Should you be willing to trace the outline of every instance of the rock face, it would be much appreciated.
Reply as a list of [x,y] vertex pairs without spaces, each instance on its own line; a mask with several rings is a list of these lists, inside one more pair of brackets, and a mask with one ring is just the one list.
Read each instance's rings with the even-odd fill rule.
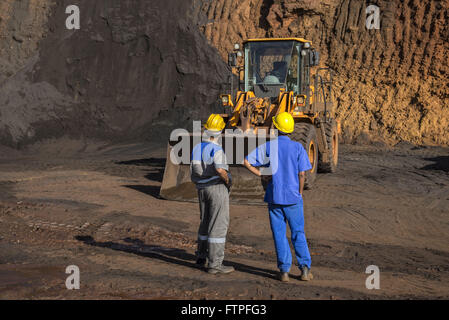
[[343,136],[347,142],[357,142],[363,139],[382,140],[392,144],[402,140],[418,144],[449,145],[449,27],[447,23],[449,14],[449,0],[369,1],[380,8],[380,29],[367,30],[366,25],[366,1],[356,0],[218,0],[203,2],[202,9],[210,21],[201,28],[211,43],[216,46],[224,57],[234,43],[246,38],[298,36],[311,40],[321,53],[321,64],[332,68],[336,72],[334,96],[337,103],[335,112],[342,124]]
[[381,140],[391,144],[404,140],[416,144],[449,145],[449,28],[447,24],[449,13],[449,0],[370,1],[380,8],[381,29],[368,30],[365,26],[367,1],[358,0],[150,0],[117,0],[78,0],[81,13],[81,30],[67,30],[65,8],[74,1],[64,0],[2,0],[0,4],[0,143],[17,147],[39,140],[67,135],[73,138],[94,138],[110,140],[143,139],[165,139],[173,127],[187,127],[193,119],[204,119],[214,108],[221,84],[226,82],[229,72],[224,62],[234,43],[248,38],[298,36],[310,39],[321,53],[321,64],[335,70],[334,98],[337,103],[334,112],[341,121],[344,141],[361,142],[368,140]]
[[1,48],[11,45],[10,49],[1,51],[2,81],[0,87],[0,142],[14,146],[20,146],[37,140],[65,135],[75,138],[90,138],[112,140],[139,139],[154,137],[166,139],[168,133],[173,127],[180,126],[187,127],[191,119],[199,119],[213,110],[220,88],[229,73],[217,50],[210,46],[197,27],[199,14],[195,14],[194,1],[152,0],[150,5],[145,0],[95,1],[85,0],[77,1],[81,14],[81,30],[68,30],[65,23],[68,16],[64,10],[74,1],[22,1],[8,0],[1,5],[8,10],[2,10],[2,29]]

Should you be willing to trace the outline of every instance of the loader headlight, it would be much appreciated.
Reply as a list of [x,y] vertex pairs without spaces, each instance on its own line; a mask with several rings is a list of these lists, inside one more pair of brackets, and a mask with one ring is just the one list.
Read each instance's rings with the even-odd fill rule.
[[227,106],[230,105],[231,100],[230,95],[221,95],[221,99],[223,106]]
[[305,97],[306,99],[305,95],[298,95],[296,98],[296,104],[299,106],[304,106],[305,104]]

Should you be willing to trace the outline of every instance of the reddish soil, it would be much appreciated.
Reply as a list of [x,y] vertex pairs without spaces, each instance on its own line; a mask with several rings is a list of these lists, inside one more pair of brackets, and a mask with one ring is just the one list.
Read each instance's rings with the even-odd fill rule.
[[[73,141],[65,140],[40,145],[26,154],[3,148],[0,157],[0,299],[20,298],[45,299],[53,298],[146,299],[172,298],[201,299],[372,299],[386,298],[413,299],[449,299],[449,197],[449,150],[441,148],[419,148],[405,144],[390,150],[374,146],[342,146],[340,168],[336,174],[319,175],[315,188],[305,192],[306,231],[312,254],[315,279],[307,284],[298,280],[299,271],[293,266],[291,282],[286,284],[276,280],[276,263],[266,206],[231,205],[231,220],[225,262],[236,267],[236,273],[224,276],[212,276],[194,265],[195,240],[199,217],[198,204],[160,200],[158,196],[165,160],[165,148],[142,144],[109,146],[97,144],[85,146]],[[77,264],[81,273],[81,290],[65,289],[65,267]],[[367,290],[365,268],[373,264],[381,268],[380,290]]]
[[[210,42],[218,49],[225,60],[234,44],[250,38],[271,37],[300,37],[311,41],[321,54],[321,67],[331,67],[335,72],[334,83],[335,115],[341,122],[344,139],[348,142],[360,142],[366,139],[394,144],[403,140],[417,144],[449,145],[449,135],[444,134],[449,126],[448,110],[449,106],[449,27],[446,22],[449,15],[449,0],[415,0],[379,0],[375,1],[343,0],[216,0],[203,2],[202,11],[208,18],[208,23],[203,25],[201,29]],[[376,4],[380,11],[380,29],[367,30],[366,25],[366,6]]]

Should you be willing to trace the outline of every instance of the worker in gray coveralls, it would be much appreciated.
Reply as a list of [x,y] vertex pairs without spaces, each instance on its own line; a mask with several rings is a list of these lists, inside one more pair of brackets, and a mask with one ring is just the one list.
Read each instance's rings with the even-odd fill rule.
[[198,233],[198,237],[197,264],[208,268],[208,273],[215,274],[222,273],[229,273],[234,271],[233,266],[223,266],[226,237],[229,224],[229,192],[232,184],[227,163],[225,154],[221,146],[216,142],[225,126],[223,118],[217,114],[211,114],[205,126],[205,133],[209,138],[193,147],[190,169],[191,169],[191,178],[197,187],[200,207],[201,221]]

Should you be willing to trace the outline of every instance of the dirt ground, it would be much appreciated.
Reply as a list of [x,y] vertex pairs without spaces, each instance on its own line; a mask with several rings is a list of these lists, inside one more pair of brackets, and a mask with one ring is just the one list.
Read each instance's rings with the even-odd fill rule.
[[[140,144],[113,146],[92,145],[86,148],[68,141],[43,144],[26,153],[4,149],[0,149],[0,299],[11,299],[232,299],[449,299],[449,148],[415,147],[405,144],[392,149],[382,146],[341,146],[339,173],[319,175],[314,189],[305,191],[305,208],[306,230],[313,261],[314,280],[307,283],[299,281],[297,267],[292,267],[292,280],[287,284],[276,280],[276,262],[266,206],[231,205],[231,220],[225,261],[237,269],[233,274],[214,276],[195,266],[194,253],[199,214],[197,204],[167,201],[158,198],[165,160],[165,148]],[[78,265],[81,277],[81,290],[67,290],[65,268],[70,265]],[[380,267],[380,290],[369,290],[365,288],[366,268],[369,264]]]

